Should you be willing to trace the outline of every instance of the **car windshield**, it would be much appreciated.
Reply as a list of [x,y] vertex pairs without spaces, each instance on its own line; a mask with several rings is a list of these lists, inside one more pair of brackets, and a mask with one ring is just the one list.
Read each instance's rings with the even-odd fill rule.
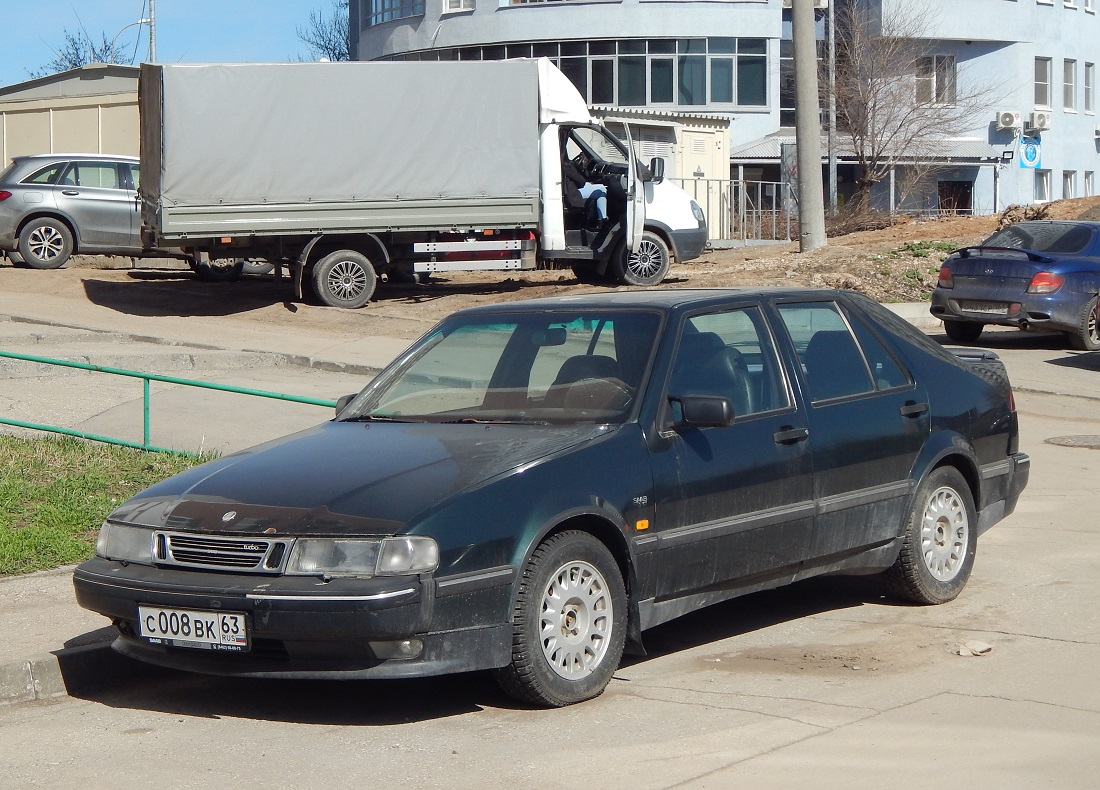
[[1072,254],[1082,251],[1089,243],[1093,233],[1089,226],[1072,223],[1044,223],[1020,223],[1008,226],[998,231],[983,242],[981,246],[1001,247],[1030,250],[1038,252]]
[[542,423],[621,423],[630,416],[652,352],[660,317],[656,312],[583,310],[568,314],[562,312],[455,316],[418,344],[402,362],[362,392],[340,416],[341,420]]

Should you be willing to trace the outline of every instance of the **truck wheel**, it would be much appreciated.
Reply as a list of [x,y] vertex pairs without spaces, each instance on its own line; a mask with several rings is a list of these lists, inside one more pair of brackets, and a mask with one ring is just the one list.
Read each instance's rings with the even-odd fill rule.
[[261,258],[247,258],[243,260],[242,274],[262,275],[270,273],[276,268],[274,263]]
[[649,231],[645,231],[638,246],[631,255],[627,256],[625,239],[620,241],[612,257],[612,267],[616,278],[621,284],[637,286],[650,286],[660,283],[668,273],[670,260],[668,248],[660,237]]
[[619,664],[625,643],[627,612],[625,585],[618,565],[606,547],[587,532],[569,531],[551,536],[535,550],[522,575],[513,608],[512,663],[494,673],[504,692],[522,701],[557,708],[595,697],[603,692]]
[[47,216],[32,221],[24,227],[19,237],[18,250],[25,263],[32,268],[43,270],[59,268],[65,264],[73,252],[73,236],[67,226],[59,220]]
[[241,275],[244,265],[243,259],[218,259],[216,260],[199,262],[192,267],[201,281],[208,282],[236,282]]
[[374,292],[377,284],[377,275],[371,262],[363,255],[357,252],[348,250],[339,250],[324,257],[315,266],[312,273],[312,280],[314,291],[320,300],[328,306],[347,308],[359,308],[367,304]]
[[1071,348],[1078,350],[1089,351],[1100,350],[1100,329],[1097,322],[1098,297],[1094,296],[1086,305],[1080,317],[1078,330],[1066,333]]
[[922,604],[939,604],[954,600],[966,584],[974,563],[977,533],[977,521],[972,497],[966,481],[957,469],[948,466],[934,469],[922,483],[915,496],[901,551],[893,566],[883,574],[887,587],[898,597]]
[[977,341],[981,334],[984,328],[984,324],[973,322],[949,320],[944,320],[944,329],[945,333],[950,340],[961,343],[972,343]]

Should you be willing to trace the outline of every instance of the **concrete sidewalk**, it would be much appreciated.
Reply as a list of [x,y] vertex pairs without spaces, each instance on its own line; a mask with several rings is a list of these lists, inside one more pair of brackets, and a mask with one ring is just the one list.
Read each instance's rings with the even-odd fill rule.
[[[64,316],[38,317],[0,314],[0,348],[32,355],[83,359],[94,365],[139,368],[147,372],[157,368],[188,371],[174,375],[249,382],[257,388],[335,398],[348,386],[374,374],[408,344],[404,339],[368,337],[340,341],[306,334],[238,333],[229,347],[219,329],[200,322],[158,318],[152,327],[148,318],[104,313],[102,320],[85,320],[78,326]],[[53,697],[122,681],[148,668],[108,650],[115,633],[105,618],[77,606],[72,589],[72,567],[21,576],[0,578],[0,705]],[[235,412],[227,422],[222,415],[199,415],[207,431],[232,440],[214,449],[233,451],[329,418],[316,410],[297,416],[271,417]],[[133,395],[117,395],[100,386],[98,395],[127,403],[93,404],[94,415],[83,424],[115,436],[116,421],[133,418]],[[197,415],[185,408],[160,408],[156,418],[168,432],[190,430]],[[921,328],[933,329],[940,323],[929,315],[926,304],[890,305],[895,312]],[[56,399],[58,391],[56,381],[46,385]]]

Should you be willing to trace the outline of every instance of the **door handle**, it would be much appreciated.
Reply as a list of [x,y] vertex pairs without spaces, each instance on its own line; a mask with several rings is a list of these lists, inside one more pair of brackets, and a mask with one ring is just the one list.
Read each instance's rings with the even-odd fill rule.
[[927,412],[929,407],[928,403],[918,403],[908,402],[900,408],[899,413],[904,417],[917,417]]
[[78,190],[62,190],[62,194],[68,196],[76,196],[80,194]]
[[798,428],[793,428],[789,426],[785,426],[773,434],[774,441],[778,444],[792,444],[807,439],[809,435],[809,431],[806,427]]

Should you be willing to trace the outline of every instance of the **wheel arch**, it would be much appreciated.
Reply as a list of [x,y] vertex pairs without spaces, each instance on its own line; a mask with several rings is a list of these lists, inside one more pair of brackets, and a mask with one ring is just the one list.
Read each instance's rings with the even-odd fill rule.
[[953,467],[960,473],[967,484],[977,510],[981,510],[981,476],[978,463],[969,442],[959,434],[940,435],[938,442],[927,444],[914,467],[914,472],[921,470],[911,478],[916,482],[911,492],[914,498],[922,482],[936,469],[943,467]]
[[21,219],[16,227],[15,236],[17,240],[20,238],[25,227],[33,221],[44,218],[49,218],[57,220],[64,224],[70,233],[73,239],[73,255],[79,251],[81,244],[79,233],[76,223],[69,217],[63,213],[53,210],[43,210],[29,214]]
[[603,544],[611,554],[620,570],[626,590],[628,615],[627,632],[627,646],[643,653],[638,600],[639,583],[637,577],[636,562],[623,530],[609,515],[590,512],[577,512],[563,516],[537,533],[524,549],[524,554],[520,562],[515,584],[518,585],[522,572],[539,546],[554,535],[569,531],[585,532]]
[[321,235],[314,238],[306,249],[306,257],[303,262],[307,267],[312,265],[329,254],[341,250],[349,250],[357,252],[365,256],[374,266],[376,271],[390,263],[391,259],[388,248],[376,234],[372,233],[359,234]]

